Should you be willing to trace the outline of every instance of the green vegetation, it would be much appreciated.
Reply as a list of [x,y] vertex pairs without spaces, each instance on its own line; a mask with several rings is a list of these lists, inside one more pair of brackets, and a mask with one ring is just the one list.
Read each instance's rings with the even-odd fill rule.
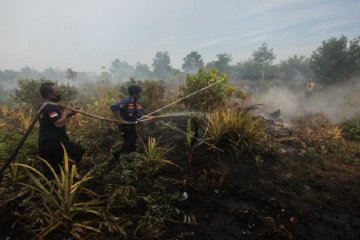
[[342,155],[344,154],[345,143],[342,134],[341,128],[333,125],[325,115],[321,114],[309,114],[301,117],[296,120],[297,130],[298,131],[304,148],[300,154],[306,159],[314,161],[321,163],[331,154]]
[[263,42],[262,44],[257,51],[254,51],[252,55],[253,59],[253,61],[261,66],[261,80],[264,80],[265,76],[265,71],[266,69],[272,62],[276,57],[274,53],[273,54],[273,49],[268,49],[266,42]]
[[[41,84],[49,81],[44,79],[38,80],[31,80],[25,79],[17,81],[18,85],[15,91],[15,101],[19,103],[28,104],[34,108],[36,109],[42,102],[43,101],[39,91]],[[62,84],[60,84],[59,87],[62,97],[63,101],[71,101],[75,99],[78,93],[76,89],[75,88],[68,85]]]
[[287,81],[300,80],[311,78],[315,79],[326,84],[331,84],[344,81],[359,76],[359,55],[360,51],[359,36],[349,40],[345,35],[338,38],[333,37],[319,44],[311,56],[292,56],[287,59],[282,59],[279,64],[272,64],[276,57],[276,49],[270,48],[266,42],[262,42],[258,49],[253,51],[252,55],[248,60],[232,64],[233,56],[229,53],[224,53],[216,54],[217,59],[204,63],[202,56],[196,51],[192,51],[183,58],[182,71],[171,66],[171,58],[166,51],[157,51],[150,66],[146,64],[138,63],[134,66],[130,65],[126,60],[122,60],[116,59],[110,63],[108,67],[103,66],[100,75],[95,75],[92,73],[78,72],[74,71],[70,68],[63,70],[50,67],[41,72],[27,66],[18,71],[7,69],[0,71],[0,103],[10,102],[10,95],[3,89],[7,85],[14,85],[17,80],[22,79],[38,79],[42,77],[54,81],[70,84],[80,83],[91,81],[97,81],[110,84],[114,82],[118,83],[126,81],[130,78],[135,78],[139,80],[147,80],[151,79],[162,80],[170,82],[180,83],[187,73],[195,74],[200,70],[204,70],[208,71],[215,68],[218,72],[228,74],[230,81],[249,80],[270,80],[283,79]]
[[183,102],[188,109],[195,110],[199,110],[203,111],[210,110],[215,107],[226,103],[226,101],[233,93],[239,96],[243,96],[243,93],[232,86],[228,85],[228,78],[224,73],[219,73],[214,69],[208,72],[201,70],[195,75],[188,74],[186,80],[185,85],[180,87],[181,94],[180,97],[184,97],[210,85],[213,84],[213,86],[190,97],[183,100]]
[[157,172],[163,167],[168,164],[180,167],[175,164],[168,160],[167,161],[166,154],[172,149],[168,147],[161,147],[158,145],[158,141],[154,138],[153,137],[149,137],[149,138],[146,145],[145,143],[144,146],[143,163],[150,173],[151,172],[155,173]]
[[[55,172],[53,168],[44,160],[42,160],[52,172],[53,176],[46,176],[35,168],[24,164],[16,164],[25,168],[32,184],[22,183],[25,186],[33,190],[33,195],[25,204],[25,211],[29,229],[32,233],[37,234],[35,238],[42,239],[59,234],[79,239],[92,233],[100,233],[99,224],[98,222],[100,217],[98,196],[90,190],[85,188],[84,184],[91,179],[91,172],[89,172],[78,180],[76,179],[77,173],[76,165],[70,163],[69,159],[64,148],[64,164],[59,174]],[[86,200],[79,199],[81,194],[86,194],[90,198]],[[55,180],[51,181],[52,177]]]
[[338,39],[333,37],[326,41],[323,41],[321,46],[316,49],[312,55],[310,59],[310,64],[312,69],[318,78],[325,82],[332,83],[339,82],[350,79],[359,75],[360,71],[360,63],[359,59],[360,55],[360,38],[355,38],[348,42],[348,40],[344,35]]
[[194,74],[204,67],[204,63],[200,54],[196,51],[193,51],[190,53],[183,59],[184,61],[182,68],[186,73],[189,73]]
[[343,122],[341,126],[342,126],[343,133],[346,134],[344,135],[350,139],[356,140],[360,140],[360,120],[359,118],[356,118],[352,119],[348,119]]
[[[206,137],[207,141],[220,149],[225,149],[237,157],[241,157],[244,153],[249,154],[256,155],[264,145],[266,137],[261,118],[254,118],[249,111],[241,110],[225,109],[219,108],[207,115],[207,123],[208,129]],[[218,149],[216,149],[218,153]]]
[[[56,174],[45,161],[38,162],[37,153],[38,125],[34,128],[15,160],[6,171],[0,190],[1,225],[0,238],[89,239],[205,239],[207,232],[222,232],[223,228],[227,229],[228,219],[237,220],[236,231],[241,227],[241,234],[229,233],[239,238],[247,234],[254,239],[266,239],[270,237],[281,239],[289,239],[293,233],[301,238],[296,225],[296,218],[300,219],[301,227],[308,234],[315,229],[305,229],[316,224],[324,217],[331,227],[338,223],[339,229],[356,229],[357,225],[351,226],[336,222],[337,216],[344,216],[345,222],[358,221],[356,204],[360,198],[358,166],[359,156],[360,123],[357,118],[349,119],[338,125],[331,122],[323,113],[302,113],[292,122],[284,122],[280,119],[266,119],[249,111],[257,107],[244,104],[242,91],[230,84],[245,78],[251,87],[261,82],[260,90],[287,84],[297,90],[303,87],[304,79],[311,77],[320,78],[324,86],[357,77],[358,40],[354,39],[347,48],[347,39],[344,37],[323,42],[310,59],[303,56],[293,56],[277,65],[271,64],[275,57],[272,49],[264,42],[248,61],[231,66],[232,56],[226,53],[218,54],[216,60],[205,65],[199,52],[192,52],[185,57],[182,72],[171,67],[168,52],[158,52],[155,57],[152,70],[145,64],[137,64],[136,68],[126,62],[115,59],[108,71],[105,66],[92,83],[82,81],[91,75],[71,71],[72,76],[69,80],[85,84],[77,89],[69,84],[59,84],[65,102],[75,104],[83,111],[107,118],[114,118],[108,107],[119,98],[127,96],[127,86],[137,83],[142,89],[140,103],[148,113],[168,104],[174,100],[183,97],[182,102],[171,107],[171,112],[196,111],[196,116],[177,116],[166,118],[172,125],[155,120],[138,124],[138,132],[143,141],[137,152],[121,156],[118,161],[111,162],[111,149],[122,143],[116,125],[81,115],[73,116],[67,124],[67,130],[71,138],[80,142],[87,150],[82,162],[76,166],[65,153],[60,174]],[[28,80],[40,74],[31,68],[25,68],[20,71],[0,71],[0,79],[17,79],[20,74],[25,80],[18,81],[14,101],[0,107],[0,164],[10,155],[26,130],[41,99],[38,93],[39,86],[46,79]],[[65,72],[58,69],[45,69],[48,76],[66,76]],[[340,54],[339,60],[345,61],[345,65],[334,65],[329,56],[334,53]],[[52,176],[44,176],[44,165],[52,172]],[[187,96],[212,84],[214,85],[192,96]],[[346,210],[349,205],[355,208],[354,214]],[[327,206],[330,210],[325,217],[322,213]]]

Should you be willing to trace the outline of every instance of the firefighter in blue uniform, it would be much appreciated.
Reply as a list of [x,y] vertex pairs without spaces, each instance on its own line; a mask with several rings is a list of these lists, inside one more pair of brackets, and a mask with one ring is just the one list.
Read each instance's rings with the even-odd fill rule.
[[137,138],[136,127],[137,120],[143,115],[143,111],[142,107],[138,104],[139,96],[142,89],[138,86],[133,85],[127,88],[129,96],[110,106],[111,110],[115,115],[118,122],[118,127],[123,139],[122,150],[113,152],[114,159],[118,159],[121,154],[123,153],[127,154],[136,151],[136,142]]

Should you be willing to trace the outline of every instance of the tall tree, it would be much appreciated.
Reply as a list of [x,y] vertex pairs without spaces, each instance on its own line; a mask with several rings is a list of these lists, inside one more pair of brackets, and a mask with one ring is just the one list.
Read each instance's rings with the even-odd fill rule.
[[204,67],[204,63],[201,55],[196,51],[192,51],[192,52],[188,54],[185,58],[183,58],[184,63],[182,65],[182,69],[187,73],[192,73],[192,74],[197,72]]
[[267,43],[265,42],[264,41],[257,51],[253,51],[252,58],[253,56],[253,61],[261,66],[261,72],[262,80],[264,80],[265,74],[265,70],[267,66],[269,66],[276,57],[277,56],[273,53],[273,49],[268,49]]
[[146,64],[137,63],[137,64],[134,71],[134,75],[135,79],[141,80],[150,79],[152,78],[152,73],[149,66]]
[[113,80],[118,81],[123,81],[127,80],[131,77],[132,77],[134,71],[134,67],[129,64],[125,61],[120,61],[119,59],[115,59],[111,64],[110,70],[112,77]]
[[164,80],[169,79],[172,73],[172,68],[170,65],[170,58],[167,51],[164,52],[158,51],[156,54],[155,58],[153,60],[153,64],[152,64],[155,77],[159,80]]
[[63,80],[66,76],[67,75],[63,71],[58,68],[55,69],[51,67],[47,67],[49,68],[44,69],[43,74],[44,78],[48,79],[49,80],[56,81]]
[[26,66],[22,68],[21,69],[21,78],[24,79],[37,79],[41,77],[41,75],[38,71],[33,68],[28,67],[30,66]]
[[[10,101],[11,100],[10,96],[11,92],[10,91],[6,91],[4,88],[2,83],[0,83],[0,105],[3,104],[4,104]],[[1,74],[1,70],[0,72]]]
[[6,69],[2,72],[0,72],[0,79],[6,81],[13,81],[22,77],[19,76],[19,72],[17,72],[13,70]]
[[281,61],[280,65],[280,69],[282,77],[289,80],[293,80],[302,79],[302,80],[310,78],[312,72],[310,66],[309,61],[306,57],[302,55],[298,56],[299,55],[292,55],[294,56],[290,56],[287,60]]
[[75,86],[75,82],[77,79],[78,72],[73,71],[72,68],[68,68],[66,71],[66,77],[68,80],[73,82],[73,86]]
[[[26,79],[18,80],[16,89],[14,89],[14,100],[19,103],[26,104],[35,108],[39,107],[43,100],[38,92],[42,84],[50,81],[43,78],[39,80],[30,79],[32,80]],[[62,83],[58,85],[59,87],[63,101],[70,101],[74,100],[77,96],[78,92],[76,88]]]
[[316,49],[313,53],[310,59],[310,65],[314,72],[318,76],[321,81],[326,82],[333,82],[346,80],[359,74],[360,74],[360,47],[359,42],[360,38],[358,37],[349,42],[346,36],[342,36],[338,39],[332,36],[328,41],[323,41],[321,46]]
[[231,54],[223,53],[222,54],[218,54],[216,55],[218,59],[213,62],[215,67],[219,72],[223,72],[229,74],[231,69],[230,63],[232,60],[232,56]]
[[241,79],[254,80],[258,80],[261,76],[261,66],[253,61],[254,60],[249,60],[242,63],[237,63],[236,68],[235,66],[236,72],[236,74],[237,78]]
[[107,84],[110,85],[111,81],[111,75],[107,70],[106,72],[106,68],[102,68],[102,72],[97,76],[97,81],[103,84]]

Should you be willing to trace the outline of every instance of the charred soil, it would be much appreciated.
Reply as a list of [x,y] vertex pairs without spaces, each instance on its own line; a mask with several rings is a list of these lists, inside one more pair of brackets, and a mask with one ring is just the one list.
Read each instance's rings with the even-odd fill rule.
[[[170,166],[163,169],[161,174],[177,180],[175,185],[167,186],[171,191],[178,191],[182,193],[183,199],[178,203],[178,207],[196,218],[197,225],[167,223],[167,231],[160,239],[229,239],[351,239],[360,239],[360,171],[358,142],[345,141],[347,151],[345,156],[338,152],[329,152],[319,160],[317,151],[304,151],[314,146],[303,140],[304,128],[299,129],[299,121],[294,125],[287,125],[280,121],[265,121],[266,129],[271,139],[271,149],[255,160],[253,156],[245,155],[238,157],[225,153],[220,154],[220,166],[218,156],[204,144],[196,148],[192,156],[191,170],[188,165],[188,150],[184,140],[184,136],[166,128],[161,129],[161,140],[165,143],[172,143],[173,148],[168,157],[184,169],[182,171]],[[22,232],[17,222],[19,218],[17,211],[24,197],[15,188],[13,193],[1,200],[1,239],[28,239]],[[153,133],[148,128],[146,133],[156,135],[160,132]],[[91,164],[86,164],[85,168],[91,168]],[[344,160],[351,158],[351,163]],[[186,126],[176,126],[183,129]]]

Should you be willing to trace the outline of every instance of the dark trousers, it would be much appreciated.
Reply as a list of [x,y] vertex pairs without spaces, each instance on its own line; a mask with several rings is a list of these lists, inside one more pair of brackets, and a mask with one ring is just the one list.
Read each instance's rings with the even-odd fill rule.
[[123,139],[123,143],[122,148],[120,151],[114,153],[115,158],[117,158],[123,153],[127,154],[132,152],[136,151],[136,146],[137,136],[135,124],[124,124],[119,126],[119,130],[121,135]]
[[[53,138],[49,138],[45,139],[39,139],[39,156],[47,161],[54,169],[56,173],[60,172],[59,164],[62,166],[64,154],[64,151],[61,145],[62,142],[70,159],[76,162],[80,162],[85,151],[85,150],[81,145],[71,142],[70,142],[68,138],[59,138],[61,139]],[[49,175],[50,170],[45,166],[45,172],[47,176],[52,176],[52,174]]]

